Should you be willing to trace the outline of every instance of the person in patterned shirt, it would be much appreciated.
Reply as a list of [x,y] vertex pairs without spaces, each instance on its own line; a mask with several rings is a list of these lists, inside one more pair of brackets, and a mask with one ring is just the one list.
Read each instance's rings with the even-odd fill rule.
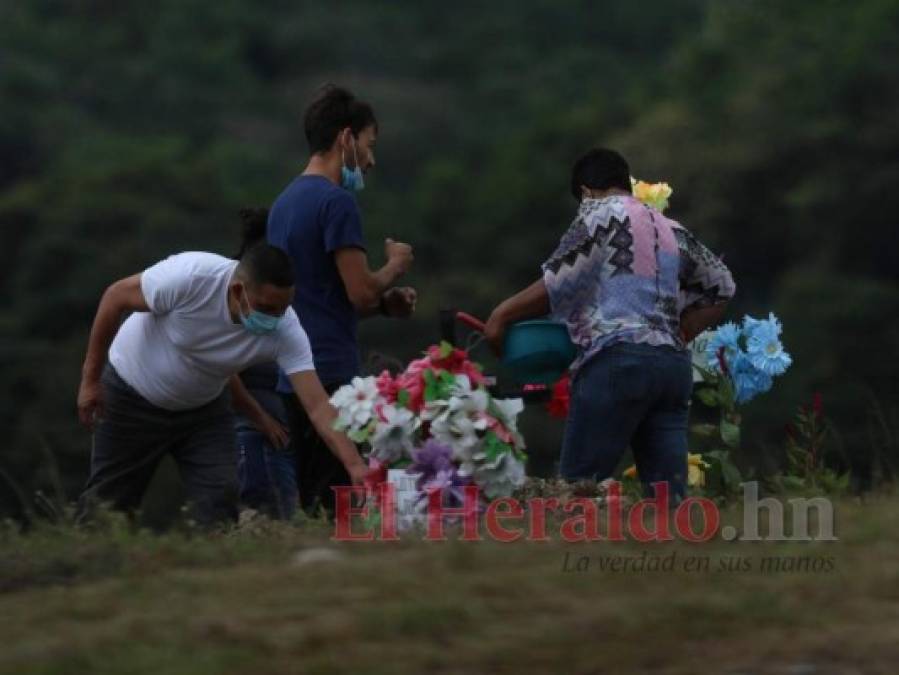
[[718,322],[736,289],[730,270],[687,229],[631,195],[629,165],[619,153],[608,149],[594,149],[577,160],[572,170],[571,191],[580,204],[574,219],[557,248],[542,267],[542,277],[524,290],[500,303],[487,321],[486,336],[496,352],[500,353],[506,328],[514,322],[547,315],[565,325],[579,353],[571,367],[571,398],[560,462],[560,472],[566,480],[603,479],[610,477],[629,445],[632,449],[639,475],[649,495],[654,483],[665,482],[676,501],[683,497],[687,472],[687,439],[688,405],[692,389],[692,370],[687,344],[699,333]]

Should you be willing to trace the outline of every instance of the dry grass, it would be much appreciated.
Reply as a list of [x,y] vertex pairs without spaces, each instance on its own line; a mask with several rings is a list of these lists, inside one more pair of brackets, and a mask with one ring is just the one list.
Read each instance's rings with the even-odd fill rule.
[[[826,544],[713,542],[701,545],[682,544],[427,543],[332,544],[321,524],[248,526],[228,536],[135,535],[120,527],[92,534],[60,529],[6,537],[0,557],[0,616],[3,623],[0,673],[30,674],[217,673],[523,673],[895,673],[899,657],[899,500],[883,497],[862,504],[848,499],[837,504],[839,542]],[[710,572],[614,572],[598,570],[599,558],[609,555],[639,556],[645,549],[652,555],[709,556]],[[832,573],[762,573],[757,568],[763,556],[832,557]],[[337,559],[297,564],[297,552],[322,547],[337,550]],[[581,573],[561,571],[566,552],[570,562],[589,555],[593,568]],[[755,567],[749,572],[715,571],[742,556]]]

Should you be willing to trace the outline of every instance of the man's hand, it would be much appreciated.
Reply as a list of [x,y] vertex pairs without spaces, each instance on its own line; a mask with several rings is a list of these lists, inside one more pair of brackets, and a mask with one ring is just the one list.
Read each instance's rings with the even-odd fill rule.
[[369,471],[368,467],[363,462],[359,461],[360,462],[354,462],[345,467],[354,487],[355,485],[361,486],[365,484],[365,479]]
[[283,449],[287,447],[290,441],[289,430],[277,420],[269,414],[263,411],[261,418],[258,423],[259,430],[267,439],[272,446],[277,449]]
[[78,392],[77,405],[80,422],[91,430],[103,414],[103,393],[100,380],[110,347],[118,330],[122,314],[127,311],[146,312],[150,310],[141,290],[141,274],[136,274],[111,284],[105,291],[101,299],[89,336],[87,351],[82,369],[82,378]]
[[79,389],[77,401],[78,411],[80,422],[89,429],[93,430],[96,423],[100,418],[103,412],[103,390],[99,379],[83,377]]
[[356,446],[345,434],[334,429],[334,422],[338,415],[337,411],[330,403],[328,395],[324,389],[315,371],[302,371],[288,375],[293,388],[316,431],[347,470],[354,484],[363,485],[367,467]]
[[389,238],[385,240],[385,255],[389,263],[396,266],[400,274],[406,273],[411,266],[414,259],[412,248],[409,244],[397,242]]
[[414,313],[417,301],[417,292],[412,287],[400,287],[396,288],[392,288],[385,292],[382,298],[383,303],[387,316],[395,318],[408,318]]
[[492,312],[486,324],[484,335],[493,350],[498,356],[502,356],[504,338],[507,327],[520,321],[539,317],[548,314],[551,308],[548,293],[541,277],[528,287],[499,304]]

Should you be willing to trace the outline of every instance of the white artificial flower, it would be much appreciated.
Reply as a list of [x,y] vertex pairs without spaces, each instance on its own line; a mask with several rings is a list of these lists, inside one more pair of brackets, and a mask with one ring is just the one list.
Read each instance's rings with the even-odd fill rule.
[[372,419],[379,394],[375,377],[354,377],[350,384],[344,386],[337,390],[331,398],[331,403],[338,411],[338,419],[337,424],[347,428],[360,429],[366,426]]
[[508,430],[512,437],[514,448],[521,450],[525,448],[525,443],[523,435],[519,431],[517,425],[517,418],[524,409],[524,401],[520,399],[494,399],[493,403],[498,416],[499,422]]
[[460,413],[464,414],[483,413],[488,409],[490,398],[488,393],[482,388],[472,388],[470,379],[466,374],[455,375],[455,384],[450,387],[450,398],[431,401],[426,404],[422,414],[422,419],[426,421],[443,419]]
[[704,382],[702,374],[702,370],[708,370],[708,362],[707,347],[715,332],[711,330],[705,330],[694,338],[694,339],[689,345],[691,352],[693,383]]
[[485,497],[492,499],[511,495],[514,489],[524,484],[526,477],[524,463],[511,453],[503,453],[493,462],[478,466],[474,472],[474,479],[476,483],[484,492]]
[[414,445],[414,434],[419,422],[410,410],[386,404],[382,409],[381,413],[385,421],[378,422],[371,440],[372,450],[372,456],[382,462],[389,464],[400,459],[404,456],[409,457]]
[[517,428],[517,417],[524,409],[524,404],[522,399],[494,399],[494,403],[501,416],[500,420],[510,429]]
[[444,415],[435,420],[431,426],[431,434],[434,439],[449,446],[453,451],[452,460],[464,462],[469,460],[473,452],[482,442],[480,434],[488,428],[486,420],[476,419],[466,413],[461,412],[451,415]]

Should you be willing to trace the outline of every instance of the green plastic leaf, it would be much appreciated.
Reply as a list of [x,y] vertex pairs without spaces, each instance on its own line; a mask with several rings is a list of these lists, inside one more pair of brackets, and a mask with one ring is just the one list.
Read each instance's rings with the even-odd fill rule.
[[742,482],[742,476],[738,468],[728,459],[721,463],[722,476],[725,484],[729,490],[737,490]]
[[720,431],[722,440],[728,447],[733,448],[739,447],[740,441],[740,426],[726,419],[722,419],[720,425]]
[[719,405],[719,396],[716,390],[709,388],[700,388],[695,391],[695,394],[701,402],[710,407],[714,407]]
[[733,410],[735,406],[735,393],[730,378],[726,377],[722,377],[719,382],[718,393],[719,404],[726,410]]
[[374,508],[370,508],[365,518],[363,518],[363,526],[367,532],[378,532],[381,524],[382,516],[380,509]]
[[483,450],[486,456],[489,461],[494,461],[502,454],[513,451],[513,447],[502,441],[492,432],[488,432],[485,437],[484,441]]
[[694,434],[701,437],[712,437],[718,433],[718,426],[713,424],[695,424],[690,427],[690,431]]
[[402,408],[409,408],[409,404],[411,396],[408,390],[404,389],[399,389],[397,396],[397,405]]
[[425,383],[424,398],[427,402],[433,401],[439,399],[438,382],[434,372],[430,370],[425,370],[423,373],[423,378]]
[[740,471],[731,460],[729,451],[725,450],[715,450],[703,454],[703,459],[710,462],[714,471],[718,474],[725,490],[731,492],[738,490],[743,479]]
[[348,431],[347,435],[351,441],[358,444],[365,442],[367,435],[363,431],[359,430]]

